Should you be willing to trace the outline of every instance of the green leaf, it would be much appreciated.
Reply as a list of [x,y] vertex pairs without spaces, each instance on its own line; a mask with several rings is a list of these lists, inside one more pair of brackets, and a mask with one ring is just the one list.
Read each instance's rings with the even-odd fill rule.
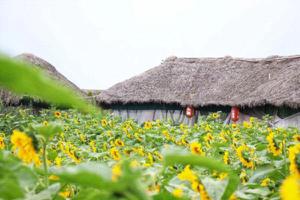
[[55,195],[59,192],[60,188],[60,183],[56,183],[49,186],[49,187],[42,191],[37,194],[27,194],[25,199],[28,200],[52,200]]
[[27,166],[21,165],[21,166],[15,169],[14,172],[14,173],[18,180],[22,188],[26,189],[30,189],[34,188],[38,179],[34,172],[29,168]]
[[266,177],[269,174],[275,171],[275,169],[271,167],[264,167],[266,168],[261,168],[256,170],[252,176],[250,178],[248,182],[251,183],[255,183],[258,179],[262,179]]
[[88,188],[80,190],[79,194],[74,197],[73,199],[76,200],[87,200],[104,199],[111,199],[110,196],[110,194],[106,192],[101,191],[97,189],[91,188]]
[[95,110],[95,108],[89,104],[81,97],[72,90],[53,80],[44,74],[42,71],[35,68],[28,64],[16,61],[7,57],[0,55],[0,86],[2,86],[9,90],[21,95],[28,95],[40,98],[40,99],[60,106],[76,108],[80,110],[85,112],[89,112]]
[[4,199],[7,200],[21,198],[24,196],[22,189],[16,178],[7,174],[6,176],[2,177],[0,177],[0,199]]
[[171,193],[167,192],[163,191],[165,192],[161,192],[158,194],[153,196],[153,200],[188,200],[188,198],[183,198],[185,197],[179,198],[175,198]]
[[22,163],[9,152],[4,151],[0,151],[0,199],[15,199],[24,197],[24,192],[27,190],[33,189],[37,180],[37,177],[29,167],[22,165]]
[[50,122],[47,126],[43,125],[36,125],[32,127],[37,131],[38,135],[39,134],[47,138],[47,139],[54,136],[54,135],[63,131],[63,127],[62,124],[57,123],[53,122]]
[[209,177],[204,177],[206,178],[202,179],[201,180],[207,191],[210,197],[215,200],[218,200],[222,198],[222,194],[224,193],[224,189],[225,189],[227,184],[228,184],[226,180],[220,181],[215,180],[217,179],[213,179]]
[[59,176],[61,181],[63,182],[70,183],[83,186],[86,187],[90,187],[98,189],[100,188],[103,189],[112,189],[114,188],[109,188],[113,186],[109,181],[110,175],[110,169],[104,165],[95,163],[84,163],[76,166],[65,167],[56,171],[54,171],[55,174]]

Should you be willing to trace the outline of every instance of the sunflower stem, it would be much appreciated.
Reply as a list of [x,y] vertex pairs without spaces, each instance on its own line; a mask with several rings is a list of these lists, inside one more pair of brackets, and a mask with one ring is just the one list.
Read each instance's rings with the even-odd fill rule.
[[49,186],[48,173],[47,158],[46,150],[47,146],[47,144],[45,140],[43,143],[43,164],[45,176],[45,184],[47,188]]

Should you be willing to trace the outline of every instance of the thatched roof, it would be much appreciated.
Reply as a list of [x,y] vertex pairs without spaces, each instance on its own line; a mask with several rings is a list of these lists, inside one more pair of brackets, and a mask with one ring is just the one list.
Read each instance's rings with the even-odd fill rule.
[[98,103],[108,105],[117,104],[140,103],[163,103],[167,104],[174,103],[183,106],[190,105],[197,106],[212,106],[216,105],[221,106],[237,106],[248,107],[259,106],[268,104],[278,106],[300,107],[300,55],[298,56],[286,56],[288,57],[275,56],[259,59],[250,59],[226,57],[216,58],[183,58],[171,57],[166,59],[162,64],[147,71],[142,74],[121,82],[102,92],[97,98]]
[[[20,60],[18,61],[24,62],[42,69],[47,75],[54,80],[58,81],[63,85],[75,91],[78,95],[85,96],[85,93],[78,87],[64,76],[57,71],[55,67],[46,61],[32,54],[25,53],[15,57],[15,59]],[[18,96],[6,90],[0,88],[0,97],[4,105],[19,105],[21,100],[24,98],[22,96]]]

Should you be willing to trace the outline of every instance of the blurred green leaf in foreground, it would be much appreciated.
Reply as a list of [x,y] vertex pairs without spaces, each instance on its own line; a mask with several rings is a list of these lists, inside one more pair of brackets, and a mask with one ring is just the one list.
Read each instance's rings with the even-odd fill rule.
[[89,104],[81,97],[69,88],[63,86],[57,82],[53,80],[46,75],[40,70],[33,67],[28,64],[18,61],[14,60],[3,55],[0,55],[0,86],[17,94],[22,95],[28,95],[36,97],[44,101],[53,103],[58,106],[62,106],[67,107],[76,108],[84,112],[89,112],[96,109]]

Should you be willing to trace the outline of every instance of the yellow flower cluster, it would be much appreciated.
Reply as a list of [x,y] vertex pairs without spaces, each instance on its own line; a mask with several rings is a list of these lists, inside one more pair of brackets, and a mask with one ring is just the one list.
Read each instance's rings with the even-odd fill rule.
[[187,165],[182,172],[177,175],[178,178],[183,181],[187,181],[191,183],[192,187],[192,189],[196,192],[200,193],[201,200],[209,200],[210,198],[205,189],[203,185],[203,184],[198,181],[198,177],[196,176],[195,172],[194,172],[190,169],[190,165]]
[[204,136],[205,143],[206,141],[206,146],[209,147],[210,147],[211,141],[212,143],[213,138],[212,134],[210,132],[208,133]]
[[80,159],[76,154],[75,152],[77,151],[77,147],[76,147],[72,144],[69,142],[64,142],[60,141],[59,144],[61,151],[63,152],[71,158],[74,162],[78,164],[79,162],[80,164]]
[[14,152],[21,160],[27,164],[33,163],[38,166],[42,163],[41,162],[38,155],[35,150],[32,142],[32,138],[27,135],[26,133],[16,130],[14,130],[12,135],[11,136],[11,142],[13,146],[12,148]]

